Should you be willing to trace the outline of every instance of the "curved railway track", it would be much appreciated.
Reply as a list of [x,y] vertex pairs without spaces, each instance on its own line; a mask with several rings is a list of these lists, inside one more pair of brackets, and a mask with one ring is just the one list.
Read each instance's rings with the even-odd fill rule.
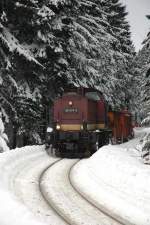
[[[68,224],[75,225],[119,225],[120,223],[116,221],[112,218],[99,210],[98,208],[93,205],[86,199],[77,192],[72,185],[70,179],[70,172],[72,168],[79,160],[72,160],[64,159],[55,163],[44,171],[40,179],[40,189],[45,198],[53,208]],[[47,182],[51,180],[51,183]],[[55,191],[54,189],[55,186]]]
[[63,219],[66,225],[70,223],[66,222],[68,221],[64,219],[64,217],[59,214],[51,202],[47,200],[46,194],[45,193],[42,189],[41,184],[42,179],[47,170],[48,170],[57,163],[63,159],[58,159],[58,160],[54,162],[50,165],[45,168],[42,172],[39,178],[39,189],[41,193],[43,198],[47,204],[51,207],[58,216],[59,217],[61,217],[62,221]]
[[[72,168],[76,165],[73,165],[70,170],[69,173],[69,177],[68,175],[70,184],[75,191],[84,199],[91,205],[101,213],[105,215],[106,217],[110,218],[110,222],[112,223],[109,224],[113,224],[116,225],[114,224],[119,225],[126,225],[121,223],[119,222],[121,221],[117,221],[114,217],[111,216],[111,214],[107,214],[106,211],[102,210],[102,207],[101,209],[94,204],[93,202],[88,199],[82,194],[81,194],[80,190],[79,192],[78,190],[73,183],[71,179],[71,172]],[[112,221],[111,220],[112,218]]]

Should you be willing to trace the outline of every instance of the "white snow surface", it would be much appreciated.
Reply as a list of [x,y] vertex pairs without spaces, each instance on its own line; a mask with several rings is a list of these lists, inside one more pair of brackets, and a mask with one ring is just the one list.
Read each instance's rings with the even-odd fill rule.
[[9,151],[9,147],[8,147],[6,142],[8,141],[8,137],[7,136],[4,132],[4,126],[3,122],[1,118],[1,112],[0,115],[0,152],[2,152]]
[[[108,217],[110,216],[105,215],[97,209],[82,197],[80,196],[78,192],[75,191],[71,183],[70,182],[70,172],[72,167],[76,162],[77,164],[77,159],[63,159],[48,170],[46,172],[42,178],[41,183],[41,189],[48,202],[50,202],[53,207],[67,222],[67,224],[74,225],[119,225],[121,224],[115,221],[111,218]],[[47,181],[51,181],[52,182],[47,182]]]
[[119,221],[124,224],[145,225],[150,225],[150,166],[143,164],[140,156],[140,152],[137,149],[137,145],[141,136],[148,130],[141,128],[135,130],[136,137],[128,142],[120,145],[111,145],[105,146],[99,149],[93,156],[88,159],[81,160],[72,170],[71,174],[73,186],[86,198],[100,209],[109,214],[113,217]]
[[[0,225],[11,225],[13,222],[13,225],[43,225],[46,223],[39,222],[33,214],[26,208],[24,204],[22,204],[10,190],[11,182],[11,175],[14,175],[16,167],[17,167],[17,161],[22,159],[27,152],[31,152],[30,153],[35,151],[42,150],[43,146],[28,146],[30,147],[25,147],[21,149],[18,149],[6,152],[0,154],[0,178],[1,176],[0,183],[0,203],[1,201],[0,208]],[[12,166],[13,164],[14,168]]]
[[[103,147],[91,157],[88,159],[84,159],[77,163],[72,169],[70,174],[71,182],[75,189],[79,191],[90,202],[102,211],[126,225],[150,225],[150,166],[143,164],[140,154],[136,147],[141,137],[148,130],[139,128],[140,129],[136,129],[136,137],[132,140],[123,144],[114,146],[110,145]],[[57,219],[55,213],[54,216],[45,201],[43,203],[42,196],[38,196],[38,179],[42,170],[58,159],[56,158],[48,157],[44,150],[44,146],[26,146],[26,147],[13,150],[0,154],[0,221],[0,225],[11,225],[13,220],[13,225],[48,225],[64,224],[66,223],[59,218]],[[72,197],[67,194],[67,190],[62,190],[65,194],[65,196],[57,193],[53,196],[58,199],[60,210],[64,211],[64,208],[61,209],[61,205],[69,206],[69,204],[73,204],[64,199],[72,198],[75,203],[76,194],[72,194]],[[66,159],[66,161],[63,160],[58,167],[58,174],[61,175],[62,164],[64,168],[72,166],[72,162]],[[43,183],[49,188],[55,190],[59,189],[58,184],[53,182],[51,188],[50,183],[51,176],[57,174],[57,169],[48,179],[48,183]],[[60,190],[63,185],[63,179],[67,182],[62,176],[61,180],[58,175],[59,182],[62,180],[62,184],[60,186]],[[70,212],[74,213],[75,208],[70,208]],[[63,174],[66,178],[68,175]],[[78,218],[79,223],[80,225],[80,218]],[[71,193],[71,188],[68,192]],[[88,216],[93,211],[89,212]],[[106,221],[105,223],[112,224]],[[80,206],[79,201],[77,205]]]
[[13,225],[44,225],[44,223],[38,222],[29,211],[29,210],[25,209],[27,208],[15,200],[13,195],[10,194],[10,193],[3,190],[0,190],[0,199],[1,203],[0,212],[0,224],[3,225],[11,225],[13,222]]

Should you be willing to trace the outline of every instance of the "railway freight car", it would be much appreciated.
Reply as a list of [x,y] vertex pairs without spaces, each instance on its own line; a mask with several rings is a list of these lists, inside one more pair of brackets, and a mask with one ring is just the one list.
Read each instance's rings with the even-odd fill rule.
[[[47,148],[49,148],[54,152],[56,156],[73,158],[74,157],[84,157],[89,156],[95,152],[99,148],[104,145],[109,143],[110,140],[117,140],[118,137],[115,132],[119,132],[120,127],[117,125],[123,121],[122,117],[113,112],[108,113],[107,105],[102,93],[93,89],[85,88],[74,88],[64,93],[60,98],[56,99],[54,103],[53,118],[53,122],[47,130]],[[126,132],[124,138],[131,135]],[[124,121],[123,126],[126,125]]]
[[109,127],[112,131],[112,139],[111,141],[113,144],[122,143],[129,140],[130,139],[134,137],[133,129],[132,124],[132,116],[130,112],[126,110],[124,110],[119,112],[113,111],[109,111],[108,114]]

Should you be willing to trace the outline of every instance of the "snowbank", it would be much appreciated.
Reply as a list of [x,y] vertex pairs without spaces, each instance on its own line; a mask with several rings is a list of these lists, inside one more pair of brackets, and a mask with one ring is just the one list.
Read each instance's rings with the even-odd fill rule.
[[10,193],[9,187],[8,185],[11,180],[11,177],[15,170],[15,165],[17,165],[18,160],[23,160],[25,153],[27,156],[27,152],[32,153],[36,152],[43,151],[43,146],[25,146],[27,147],[20,148],[0,154],[0,178],[1,176],[0,183],[0,203],[1,201],[0,208],[0,225],[9,225],[13,223],[13,225],[45,225],[42,223],[37,221],[37,220],[33,214],[21,203],[18,200],[14,195]]
[[[137,138],[127,143],[122,145],[118,145],[114,146],[110,145],[102,147],[98,152],[94,154],[91,158],[83,160],[76,165],[73,169],[71,174],[71,178],[74,185],[76,189],[90,201],[102,210],[111,215],[123,224],[146,225],[150,225],[150,167],[143,164],[139,154],[134,148],[133,150],[133,144],[135,147],[139,139]],[[136,137],[143,133],[139,130],[139,134],[136,133]]]
[[13,225],[44,225],[44,224],[37,221],[25,206],[24,206],[14,199],[14,196],[13,196],[9,193],[1,189],[0,190],[0,202],[3,204],[0,204],[0,224],[3,225],[9,225],[13,223]]
[[150,128],[146,127],[140,127],[138,128],[134,128],[135,138],[140,138],[141,139],[145,134],[150,133]]

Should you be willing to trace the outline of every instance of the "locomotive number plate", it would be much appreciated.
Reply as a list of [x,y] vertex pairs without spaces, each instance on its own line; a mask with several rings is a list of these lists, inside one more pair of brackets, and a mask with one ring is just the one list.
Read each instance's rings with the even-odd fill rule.
[[64,111],[66,113],[78,113],[78,109],[76,108],[65,108]]

